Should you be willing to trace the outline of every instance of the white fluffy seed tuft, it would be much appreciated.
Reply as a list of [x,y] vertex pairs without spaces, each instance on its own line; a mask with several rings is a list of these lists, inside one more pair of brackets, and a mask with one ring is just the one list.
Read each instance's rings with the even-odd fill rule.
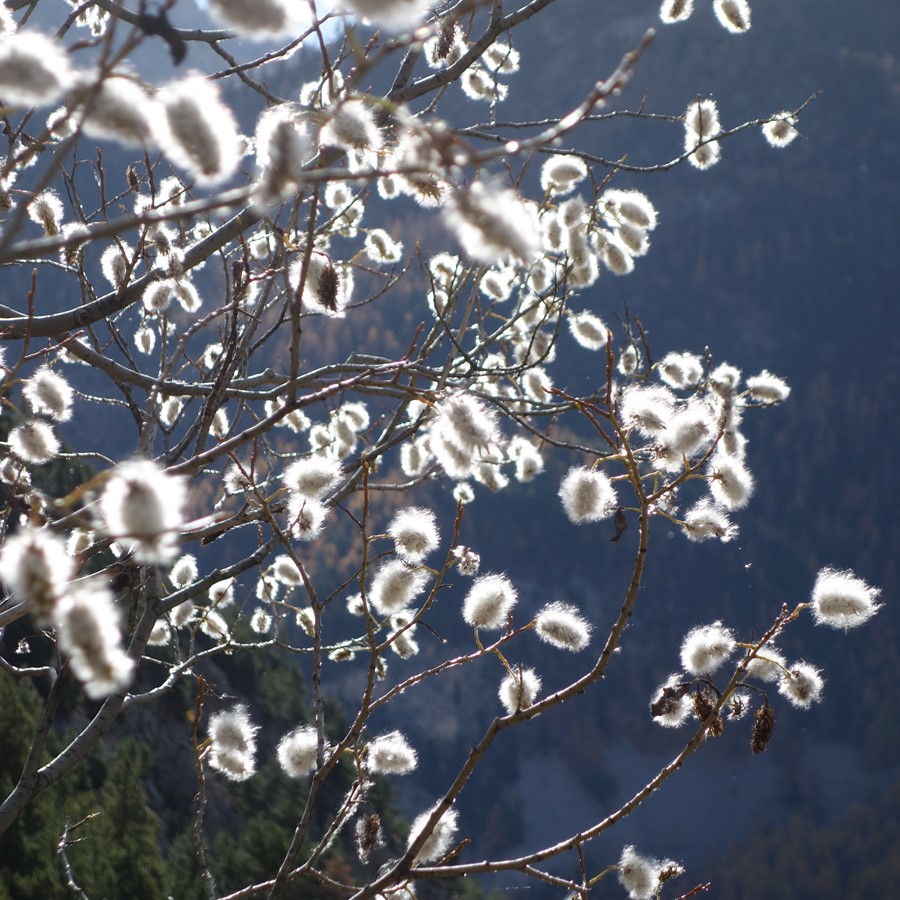
[[558,494],[562,501],[566,514],[573,523],[578,524],[603,520],[612,515],[618,505],[615,490],[607,476],[601,472],[591,470],[585,467],[572,467],[562,481]]
[[496,630],[505,626],[508,617],[518,598],[517,592],[507,577],[499,574],[489,574],[477,578],[470,588],[463,605],[463,617],[466,623],[474,628]]
[[393,731],[375,738],[369,745],[367,759],[370,771],[377,774],[406,774],[412,771],[417,767],[418,761],[417,753],[409,744],[403,734],[398,731]]
[[535,631],[540,639],[558,648],[576,652],[583,650],[589,645],[592,629],[590,623],[580,614],[575,606],[558,601],[549,604],[539,611],[535,621]]
[[299,778],[309,774],[315,769],[317,762],[318,736],[315,727],[310,725],[302,725],[285,735],[278,744],[276,753],[279,764],[285,773],[293,778]]
[[812,610],[816,623],[844,629],[858,626],[869,620],[881,607],[877,600],[881,590],[871,586],[864,580],[855,576],[851,571],[826,568],[819,572],[812,592]]
[[434,514],[429,509],[411,507],[399,511],[388,526],[387,533],[393,540],[397,554],[410,564],[419,564],[438,547],[439,535]]
[[[454,809],[450,808],[443,813],[434,825],[414,858],[415,863],[428,863],[436,860],[448,850],[455,836],[458,825],[458,814]],[[409,848],[421,837],[429,820],[435,812],[436,806],[419,815],[411,824],[408,842]]]
[[824,686],[824,680],[816,667],[808,663],[801,661],[793,665],[786,671],[781,673],[778,687],[779,693],[786,697],[791,704],[802,709],[808,708],[820,699]]
[[534,704],[541,685],[541,680],[533,668],[524,668],[520,666],[507,673],[500,684],[498,694],[501,702],[507,713],[511,715]]
[[732,655],[736,648],[736,643],[732,632],[718,621],[708,626],[699,626],[688,633],[681,647],[681,662],[685,671],[694,676],[708,675],[720,668]]

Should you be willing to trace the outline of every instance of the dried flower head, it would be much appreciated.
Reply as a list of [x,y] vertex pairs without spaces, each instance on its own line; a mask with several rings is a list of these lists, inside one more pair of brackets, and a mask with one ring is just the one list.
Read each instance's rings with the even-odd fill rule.
[[764,703],[755,714],[750,744],[753,753],[759,753],[764,751],[772,735],[775,719],[774,709],[768,703]]
[[465,51],[466,44],[462,29],[456,20],[447,18],[441,25],[439,32],[424,42],[423,50],[426,60],[429,66],[434,69],[445,68],[455,63]]
[[349,302],[352,291],[352,275],[349,267],[342,265],[336,266],[328,256],[315,251],[309,258],[301,288],[300,279],[303,269],[303,260],[299,260],[290,267],[289,274],[290,285],[302,302],[304,309],[310,312],[323,313],[329,316],[340,317],[344,315],[343,311]]
[[358,820],[355,827],[355,836],[358,855],[361,862],[366,863],[372,851],[384,845],[384,838],[380,818],[375,812],[361,816]]

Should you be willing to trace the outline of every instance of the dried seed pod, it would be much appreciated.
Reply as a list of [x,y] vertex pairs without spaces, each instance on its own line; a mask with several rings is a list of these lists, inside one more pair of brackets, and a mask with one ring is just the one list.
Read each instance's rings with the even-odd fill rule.
[[129,188],[132,192],[137,193],[140,191],[140,181],[136,170],[133,165],[129,165],[126,170],[126,178]]
[[[710,717],[715,707],[715,700],[710,691],[706,690],[702,691],[698,690],[695,694],[693,698],[694,711],[699,721],[704,722]],[[714,737],[720,737],[724,730],[724,721],[720,715],[716,715],[707,725],[707,735]]]
[[327,309],[333,312],[337,310],[338,302],[339,275],[332,263],[329,261],[322,269],[318,279],[317,290],[322,305]]
[[380,818],[377,814],[373,813],[362,816],[358,821],[356,827],[356,833],[357,849],[360,861],[364,864],[373,850],[383,845],[384,841],[382,831]]
[[685,682],[663,687],[658,697],[651,703],[650,708],[651,716],[655,718],[669,714],[675,711],[680,701],[691,688],[691,682]]
[[775,718],[774,709],[765,702],[757,711],[751,737],[750,745],[753,753],[759,753],[764,751],[772,735]]
[[446,60],[449,55],[454,43],[455,31],[456,22],[449,18],[443,26],[439,35],[435,53],[437,60]]

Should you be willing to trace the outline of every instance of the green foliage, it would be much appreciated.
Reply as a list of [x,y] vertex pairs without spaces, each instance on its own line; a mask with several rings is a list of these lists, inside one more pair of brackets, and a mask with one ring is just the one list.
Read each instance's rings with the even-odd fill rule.
[[[29,805],[15,824],[0,839],[0,898],[14,900],[45,898],[49,900],[64,896],[54,849],[58,835],[54,798],[47,791]],[[28,680],[17,681],[3,674],[0,678],[0,791],[4,797],[15,787],[28,751],[41,708],[40,696]]]
[[[141,777],[148,750],[132,740],[121,741],[108,769],[103,758],[97,758],[37,796],[0,841],[0,900],[62,900],[70,896],[65,886],[62,865],[56,850],[67,821],[73,825],[92,813],[99,814],[72,832],[73,843],[68,852],[76,882],[92,897],[129,898],[136,900],[158,900],[168,882],[160,846],[158,818],[148,807]],[[27,755],[42,706],[41,698],[31,681],[17,681],[5,675],[0,678],[0,789],[5,797],[15,786]],[[58,751],[60,742],[51,733],[47,752]]]
[[149,750],[133,740],[125,740],[118,745],[114,759],[98,796],[100,815],[84,826],[83,841],[70,849],[70,859],[78,881],[90,897],[127,897],[136,900],[155,900],[166,893],[167,876],[159,841],[160,828],[157,816],[149,809],[141,779]]

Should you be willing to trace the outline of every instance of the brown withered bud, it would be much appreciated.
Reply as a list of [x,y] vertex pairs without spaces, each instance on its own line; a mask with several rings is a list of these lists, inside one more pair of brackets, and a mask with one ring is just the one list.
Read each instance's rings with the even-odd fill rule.
[[443,60],[447,58],[453,45],[453,41],[455,28],[455,21],[451,18],[445,22],[440,33],[435,52],[436,59]]
[[339,276],[333,264],[329,261],[322,269],[318,280],[317,291],[320,301],[324,307],[333,312],[337,310],[337,303],[339,283]]
[[748,702],[747,698],[739,694],[732,695],[727,704],[727,713],[729,720],[736,720],[741,718],[748,712]]
[[620,506],[616,511],[614,517],[615,535],[610,538],[610,542],[618,542],[623,533],[627,528],[627,519],[624,511]]
[[[706,721],[712,713],[715,706],[715,701],[708,690],[701,691],[699,690],[694,694],[693,701],[694,710],[700,722]],[[724,730],[724,721],[720,715],[716,715],[707,725],[707,735],[714,737],[721,736]]]
[[751,737],[750,745],[753,753],[759,753],[764,751],[772,735],[775,718],[774,709],[766,703],[757,710]]
[[658,698],[653,701],[650,706],[651,716],[655,718],[672,713],[681,699],[690,690],[691,682],[685,682],[663,688]]
[[235,291],[239,291],[243,283],[245,276],[249,270],[246,261],[242,260],[232,261],[232,270],[231,274],[232,278],[232,286]]
[[684,873],[684,867],[673,861],[669,860],[664,863],[662,868],[659,872],[658,877],[658,882],[660,885],[667,881],[680,876]]
[[140,184],[137,172],[133,165],[129,165],[126,170],[126,179],[130,190],[135,193],[138,193],[140,189]]
[[365,863],[373,850],[384,844],[380,818],[377,814],[373,813],[362,816],[357,822],[355,831],[358,855],[361,862]]

